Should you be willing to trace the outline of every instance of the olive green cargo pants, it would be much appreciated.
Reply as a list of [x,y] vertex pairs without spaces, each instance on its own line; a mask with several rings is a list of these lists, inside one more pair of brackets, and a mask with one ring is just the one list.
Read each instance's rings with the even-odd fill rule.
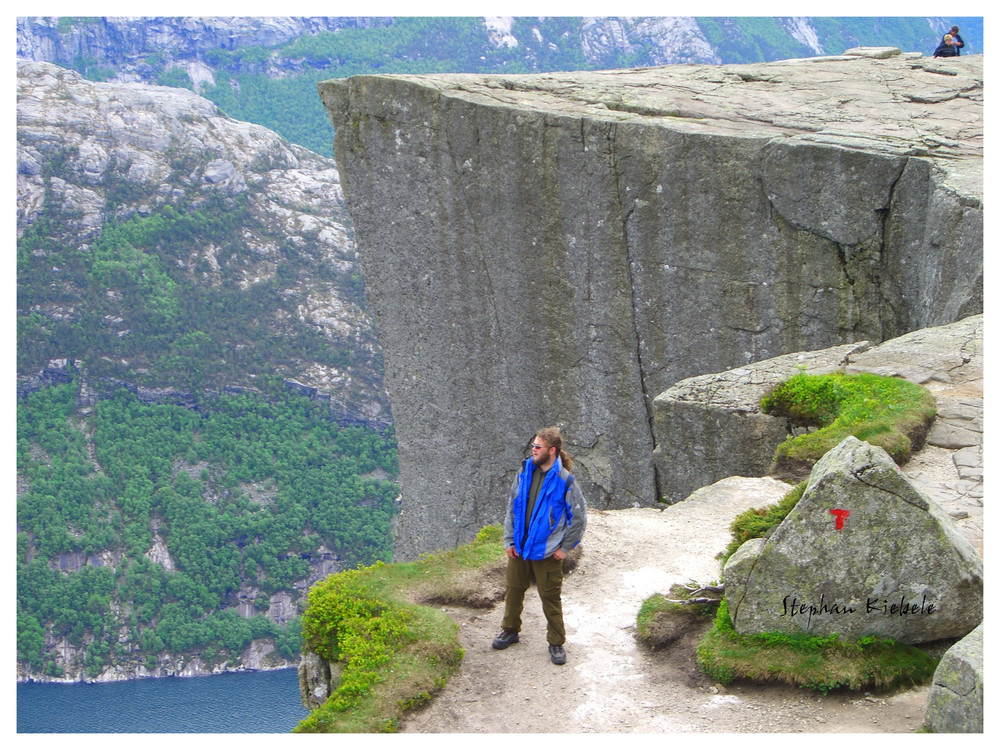
[[541,560],[526,560],[518,558],[508,558],[506,581],[505,613],[500,627],[516,632],[520,632],[524,596],[532,581],[536,583],[544,614],[547,621],[547,642],[559,646],[565,644],[565,631],[561,603],[561,588],[563,576],[563,562],[552,557]]

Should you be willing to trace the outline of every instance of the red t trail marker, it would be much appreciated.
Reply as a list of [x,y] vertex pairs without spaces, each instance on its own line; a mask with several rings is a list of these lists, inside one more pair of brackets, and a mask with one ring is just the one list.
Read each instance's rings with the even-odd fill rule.
[[835,529],[839,531],[843,529],[846,518],[850,515],[850,511],[843,509],[832,509],[828,511],[836,517],[835,524]]

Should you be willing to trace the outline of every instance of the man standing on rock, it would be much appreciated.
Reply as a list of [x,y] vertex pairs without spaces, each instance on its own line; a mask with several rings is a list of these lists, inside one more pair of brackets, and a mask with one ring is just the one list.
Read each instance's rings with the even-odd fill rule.
[[492,642],[493,649],[504,649],[519,640],[524,595],[532,580],[536,583],[546,619],[550,658],[554,664],[564,664],[566,660],[564,627],[561,603],[563,564],[567,552],[580,542],[586,525],[586,501],[571,472],[572,460],[562,448],[562,439],[558,427],[548,427],[538,431],[531,444],[531,457],[525,460],[522,470],[513,484],[504,523],[504,538],[508,560],[506,583],[505,611],[500,634]]

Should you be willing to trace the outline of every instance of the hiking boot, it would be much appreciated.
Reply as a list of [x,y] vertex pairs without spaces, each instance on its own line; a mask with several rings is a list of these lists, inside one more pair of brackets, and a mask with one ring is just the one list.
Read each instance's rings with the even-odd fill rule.
[[512,630],[502,629],[500,633],[493,639],[492,646],[494,649],[501,650],[519,641],[519,636],[517,632]]
[[548,648],[549,648],[550,657],[553,664],[561,665],[566,663],[566,653],[564,648],[562,645],[550,644]]

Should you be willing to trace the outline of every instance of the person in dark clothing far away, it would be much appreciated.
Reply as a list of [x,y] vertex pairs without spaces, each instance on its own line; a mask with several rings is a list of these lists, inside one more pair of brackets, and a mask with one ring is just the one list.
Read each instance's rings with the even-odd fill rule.
[[959,34],[959,26],[953,26],[949,33],[952,38],[952,46],[955,51],[955,56],[961,56],[961,49],[965,47],[964,42]]
[[958,52],[954,44],[953,38],[950,34],[946,34],[941,42],[935,50],[932,57],[951,57],[958,56]]
[[572,473],[572,460],[562,448],[562,439],[558,427],[548,427],[538,431],[531,443],[531,457],[526,459],[512,486],[504,523],[504,540],[507,558],[505,610],[500,633],[493,639],[492,648],[502,650],[519,641],[524,595],[533,580],[536,584],[547,624],[548,649],[551,661],[558,665],[566,663],[565,634],[561,601],[563,562],[567,552],[578,544],[586,526],[586,501]]

